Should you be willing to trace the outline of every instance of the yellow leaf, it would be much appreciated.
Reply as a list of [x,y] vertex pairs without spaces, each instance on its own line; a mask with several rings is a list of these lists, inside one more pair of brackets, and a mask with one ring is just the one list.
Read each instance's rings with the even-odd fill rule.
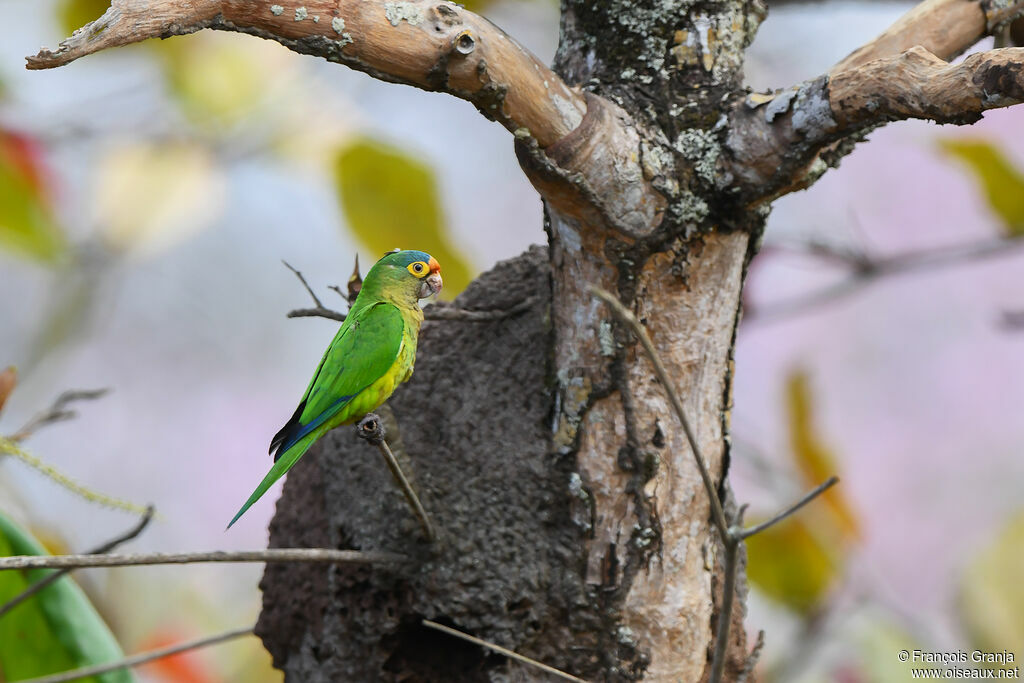
[[442,295],[446,298],[452,298],[466,287],[471,277],[470,266],[458,249],[452,245],[443,219],[439,195],[433,171],[429,167],[400,150],[365,138],[345,148],[338,154],[335,165],[335,178],[344,213],[350,227],[376,258],[395,248],[422,250],[434,256],[441,263],[445,286]]
[[[787,400],[789,411],[789,427],[792,452],[806,487],[810,488],[818,485],[838,471],[835,459],[814,428],[812,402],[808,378],[804,372],[796,371],[791,374],[787,382]],[[859,538],[859,525],[855,514],[839,487],[834,486],[821,496],[839,525],[841,534],[854,539]]]
[[[815,538],[801,519],[797,517],[777,524],[747,539],[746,544],[748,556],[747,576],[753,584],[769,597],[802,614],[808,614],[816,608],[836,577],[836,572],[828,552]],[[763,520],[752,520],[756,523]]]
[[954,139],[940,140],[940,148],[950,156],[966,164],[978,181],[990,207],[1003,223],[1006,237],[1024,237],[1024,177],[993,144],[982,140]]
[[96,223],[101,226],[103,237],[109,246],[116,251],[149,254],[168,248],[206,227],[219,213],[223,205],[224,182],[221,174],[207,150],[199,146],[181,143],[126,145],[115,150],[102,160],[96,172],[98,180],[95,195]]

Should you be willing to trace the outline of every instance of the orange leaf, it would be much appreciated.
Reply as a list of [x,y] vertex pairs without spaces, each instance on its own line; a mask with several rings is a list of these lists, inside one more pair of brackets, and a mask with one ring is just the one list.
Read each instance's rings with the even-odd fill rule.
[[[814,427],[813,420],[812,400],[808,378],[805,372],[798,370],[790,375],[786,386],[791,444],[794,457],[807,487],[814,487],[838,472],[835,458],[831,450],[822,440]],[[822,497],[844,534],[855,539],[860,537],[859,525],[855,514],[839,487],[832,487]]]

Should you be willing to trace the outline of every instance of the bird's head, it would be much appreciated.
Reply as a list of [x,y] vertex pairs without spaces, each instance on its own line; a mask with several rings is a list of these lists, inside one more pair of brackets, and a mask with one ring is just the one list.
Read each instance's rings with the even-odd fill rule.
[[380,259],[369,271],[363,284],[364,290],[368,284],[381,287],[382,292],[388,290],[397,295],[414,300],[430,297],[440,292],[443,286],[440,264],[431,256],[425,252],[412,250],[390,252]]

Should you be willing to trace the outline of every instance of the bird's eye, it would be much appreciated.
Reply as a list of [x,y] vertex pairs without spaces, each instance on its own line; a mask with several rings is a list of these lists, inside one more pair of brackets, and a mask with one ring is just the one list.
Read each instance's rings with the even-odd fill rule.
[[426,273],[427,268],[426,264],[421,261],[409,265],[408,270],[413,274],[417,276],[421,276]]

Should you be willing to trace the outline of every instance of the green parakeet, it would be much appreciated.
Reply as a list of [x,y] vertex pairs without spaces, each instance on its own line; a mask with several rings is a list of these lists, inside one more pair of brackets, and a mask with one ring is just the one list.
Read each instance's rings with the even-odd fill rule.
[[332,428],[357,421],[387,400],[399,384],[408,380],[412,375],[419,329],[424,316],[417,301],[437,293],[442,289],[441,267],[433,257],[421,251],[406,250],[388,253],[370,269],[341,327],[325,353],[308,387],[292,417],[273,438],[270,448],[276,462],[229,524],[228,529],[281,477],[291,468],[316,440]]

